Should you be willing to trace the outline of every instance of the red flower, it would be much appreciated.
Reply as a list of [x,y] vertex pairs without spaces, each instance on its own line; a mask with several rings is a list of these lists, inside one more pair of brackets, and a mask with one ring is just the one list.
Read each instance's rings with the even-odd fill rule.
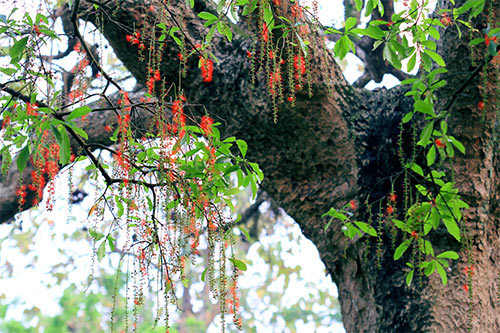
[[133,36],[131,35],[127,35],[126,38],[127,42],[131,43],[133,38]]
[[37,106],[36,102],[33,106],[32,104],[28,102],[26,108],[28,117],[29,116],[37,116],[39,115],[36,106],[37,108]]
[[267,42],[269,38],[269,31],[266,23],[264,21],[263,26],[262,33],[262,37],[265,43],[266,42]]
[[484,100],[483,102],[482,100],[478,102],[477,106],[479,110],[482,110],[483,109],[485,105]]
[[452,19],[449,17],[447,12],[446,12],[441,15],[442,16],[440,20],[441,22],[444,26],[448,26],[452,23]]
[[206,135],[210,135],[212,132],[213,119],[206,115],[202,117],[200,126],[203,131],[204,131]]
[[247,57],[250,58],[252,57],[252,55],[250,51],[246,51],[247,53]]
[[466,284],[464,284],[463,287],[464,291],[467,292],[469,291],[468,285]]
[[77,42],[74,47],[74,51],[76,51],[78,53],[82,52],[81,51],[81,46],[80,42]]
[[396,202],[397,196],[395,193],[390,193],[389,197],[389,201],[394,202]]
[[211,82],[213,78],[213,61],[207,58],[201,57],[200,58],[200,67],[202,72],[203,82]]
[[40,36],[41,34],[39,27],[36,25],[34,25],[33,29],[36,34],[36,35]]
[[415,238],[416,240],[418,237],[418,233],[414,230],[412,231],[411,232],[411,237]]
[[305,60],[303,56],[294,55],[294,67],[297,72],[300,72],[301,75],[303,75],[306,73]]
[[111,132],[112,130],[110,126],[109,125],[105,125],[104,130],[107,132]]
[[293,102],[294,100],[295,99],[291,96],[290,96],[286,99],[290,102]]
[[388,205],[390,206],[387,206],[386,211],[387,215],[389,215],[393,213],[394,211],[394,209],[392,205]]
[[446,143],[442,142],[440,139],[436,139],[435,141],[435,145],[436,144],[438,148],[442,148],[446,147]]
[[352,210],[356,210],[358,208],[357,203],[355,200],[351,200],[350,202],[350,206]]

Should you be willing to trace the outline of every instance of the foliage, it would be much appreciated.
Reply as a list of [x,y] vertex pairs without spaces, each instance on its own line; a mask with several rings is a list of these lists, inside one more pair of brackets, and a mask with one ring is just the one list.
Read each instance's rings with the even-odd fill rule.
[[[412,71],[418,63],[418,75],[401,83],[412,87],[406,95],[414,98],[414,109],[403,118],[401,126],[421,131],[410,152],[403,150],[402,138],[399,148],[405,186],[398,212],[397,195],[393,192],[376,204],[366,199],[366,216],[378,215],[378,221],[358,221],[360,214],[352,203],[341,210],[333,208],[324,215],[333,219],[341,220],[346,236],[352,240],[367,234],[380,242],[385,232],[390,231],[395,247],[393,259],[399,260],[411,246],[414,251],[406,279],[409,285],[417,268],[428,276],[436,271],[446,285],[448,261],[459,257],[451,249],[435,255],[430,234],[442,225],[458,241],[463,240],[462,211],[469,207],[461,198],[448,168],[457,150],[464,155],[465,147],[449,132],[447,120],[454,98],[448,105],[438,106],[437,93],[446,83],[446,63],[436,51],[436,40],[440,39],[439,29],[452,25],[461,35],[464,28],[470,34],[476,33],[468,21],[483,12],[486,0],[470,0],[449,10],[438,8],[431,15],[428,2],[406,1],[402,10],[386,20],[371,20],[363,29],[355,17],[348,17],[342,30],[322,27],[315,19],[318,15],[294,1],[285,8],[279,0],[219,1],[213,12],[202,11],[198,16],[208,30],[200,44],[187,39],[180,24],[170,26],[164,18],[170,11],[168,2],[155,3],[161,10],[156,22],[147,29],[130,31],[124,38],[147,67],[146,92],[141,99],[131,97],[103,68],[95,51],[84,39],[79,29],[78,16],[80,1],[74,0],[68,10],[74,36],[74,49],[79,55],[79,62],[67,76],[70,83],[62,87],[55,83],[45,52],[47,45],[59,37],[49,26],[49,18],[39,13],[33,17],[26,13],[20,21],[1,15],[0,33],[7,40],[9,64],[0,69],[9,78],[0,88],[8,94],[2,97],[2,170],[5,175],[13,159],[20,173],[31,171],[31,180],[21,177],[18,185],[19,209],[42,201],[45,185],[49,191],[46,208],[51,211],[55,193],[54,178],[62,168],[73,168],[75,161],[89,160],[88,168],[100,194],[87,215],[94,223],[89,229],[98,262],[119,247],[124,249],[118,272],[126,255],[135,257],[133,268],[126,268],[134,278],[134,310],[141,304],[146,277],[149,284],[156,281],[158,294],[164,289],[164,308],[178,301],[177,289],[180,284],[189,286],[188,263],[206,257],[206,267],[201,276],[220,305],[221,329],[225,330],[225,316],[228,312],[237,328],[244,326],[239,314],[238,276],[247,269],[246,263],[236,257],[234,234],[237,220],[225,218],[225,211],[234,210],[232,199],[243,187],[250,186],[254,197],[263,175],[258,165],[246,159],[248,144],[234,137],[223,138],[216,122],[210,116],[210,110],[204,110],[204,116],[189,117],[185,109],[191,107],[185,96],[182,86],[188,59],[197,57],[203,84],[212,83],[215,63],[219,61],[210,49],[217,32],[231,42],[234,38],[230,22],[245,16],[255,36],[255,48],[247,54],[252,66],[252,81],[264,76],[276,123],[279,105],[287,103],[294,107],[297,93],[307,86],[311,96],[311,47],[327,48],[322,38],[310,38],[312,31],[323,30],[328,34],[341,34],[334,47],[334,54],[341,59],[355,50],[354,40],[366,36],[374,40],[373,51],[382,48],[382,58],[398,70]],[[109,135],[105,145],[88,142],[87,121],[102,111],[116,114],[114,126],[105,125]],[[179,84],[168,84],[160,71],[165,43],[173,42],[179,51]],[[488,48],[483,60],[487,63],[496,55],[500,29],[489,24],[482,36],[471,40],[471,46],[482,44]],[[355,1],[357,11],[364,10],[366,16],[378,14],[383,18],[385,9],[381,0]],[[132,126],[142,113],[151,114],[153,121],[142,130]],[[100,93],[94,92],[89,86],[99,73],[106,82]],[[94,93],[106,107],[100,109],[88,107]],[[95,3],[92,10],[94,15],[104,15],[101,5]],[[116,90],[116,99],[109,98],[105,92],[112,85]],[[97,147],[111,154],[111,160],[96,154]],[[169,314],[165,311],[165,327],[169,328]],[[102,223],[107,214],[111,216],[111,223]],[[92,75],[85,72],[90,66]],[[477,107],[484,108],[484,100]]]

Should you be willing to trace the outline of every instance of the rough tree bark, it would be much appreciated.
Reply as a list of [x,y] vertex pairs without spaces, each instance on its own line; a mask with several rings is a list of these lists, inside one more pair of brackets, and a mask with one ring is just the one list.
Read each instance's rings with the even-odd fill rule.
[[[330,53],[325,65],[321,48],[312,48],[313,97],[309,98],[305,92],[298,94],[295,108],[281,107],[277,124],[273,123],[264,80],[250,88],[250,65],[245,55],[253,43],[245,35],[245,27],[239,27],[244,34],[235,37],[231,44],[216,36],[212,50],[221,62],[215,67],[213,83],[202,83],[195,56],[188,62],[189,70],[182,84],[188,101],[203,104],[222,126],[223,134],[243,138],[249,144],[248,158],[259,163],[266,177],[261,187],[296,220],[303,232],[317,247],[322,259],[338,288],[344,326],[348,332],[466,332],[470,314],[473,332],[500,332],[500,318],[497,294],[500,269],[499,233],[500,213],[500,159],[498,141],[498,111],[492,102],[481,112],[475,107],[480,97],[478,88],[481,84],[480,76],[473,77],[457,96],[457,90],[475,69],[470,60],[470,51],[464,38],[459,39],[455,29],[445,29],[438,44],[438,51],[445,58],[449,71],[448,86],[441,91],[442,106],[454,98],[450,120],[453,133],[467,148],[466,156],[458,156],[452,167],[462,196],[472,206],[466,215],[465,223],[471,234],[471,259],[475,268],[472,304],[463,288],[467,256],[463,246],[452,239],[444,230],[433,236],[435,251],[453,249],[461,254],[461,259],[452,264],[447,287],[435,275],[418,283],[418,276],[411,287],[406,287],[403,260],[394,263],[389,238],[383,238],[381,268],[376,263],[375,244],[359,240],[347,242],[339,226],[332,224],[326,233],[324,227],[328,220],[320,216],[332,206],[339,207],[353,199],[363,203],[369,193],[373,202],[387,196],[391,190],[391,181],[401,169],[398,154],[399,123],[402,116],[412,108],[412,100],[404,97],[405,89],[401,87],[371,91],[355,88],[348,85]],[[103,6],[105,13],[101,20],[104,35],[119,58],[141,84],[146,82],[146,65],[138,60],[136,51],[124,40],[133,25],[139,30],[151,16],[143,0],[124,0],[119,7]],[[181,0],[170,6],[173,16],[182,17],[181,26],[190,40],[199,42],[206,31],[196,14],[202,11],[210,11],[209,4],[197,0],[194,9],[186,8],[186,1]],[[16,213],[15,184],[18,176],[14,169],[0,185],[0,213],[2,222],[8,220]],[[177,45],[168,42],[163,59],[162,74],[168,82],[178,82]],[[108,123],[114,122],[113,118],[99,113],[90,116],[88,125],[89,143],[110,144],[103,140],[103,119]],[[92,5],[83,1],[80,19],[96,22]],[[497,82],[495,63],[488,65],[489,82]],[[188,111],[197,116],[204,114],[200,107],[190,107]],[[495,99],[495,88],[482,87]],[[498,17],[498,1],[494,1],[494,17]],[[151,114],[147,112],[136,119],[147,119]],[[483,27],[485,18],[477,22],[479,30]],[[166,15],[166,23],[172,24],[172,16]]]

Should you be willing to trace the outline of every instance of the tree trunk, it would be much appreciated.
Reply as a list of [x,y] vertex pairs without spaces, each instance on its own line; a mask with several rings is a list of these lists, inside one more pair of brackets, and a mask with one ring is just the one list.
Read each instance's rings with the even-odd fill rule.
[[[413,99],[404,96],[405,87],[372,91],[354,89],[346,81],[329,53],[325,64],[322,47],[311,46],[312,98],[305,92],[298,93],[295,107],[280,106],[277,125],[273,122],[272,109],[266,88],[267,80],[259,78],[255,87],[250,87],[250,64],[246,55],[253,42],[246,36],[245,27],[238,27],[243,32],[230,43],[216,36],[211,50],[221,62],[215,66],[213,83],[202,82],[195,55],[188,63],[187,77],[181,83],[188,101],[204,105],[210,114],[222,124],[222,133],[244,139],[249,144],[248,159],[258,163],[266,176],[262,188],[279,203],[300,226],[303,232],[317,247],[321,257],[338,288],[344,326],[348,332],[464,332],[470,327],[473,332],[500,332],[498,296],[500,264],[499,239],[500,199],[499,121],[497,105],[498,61],[487,64],[488,81],[492,87],[481,87],[489,97],[486,107],[481,112],[476,106],[479,97],[477,89],[481,84],[480,76],[473,77],[465,90],[459,92],[451,110],[450,124],[454,134],[467,148],[466,156],[456,156],[452,168],[462,196],[471,206],[462,227],[469,232],[470,246],[459,244],[443,229],[432,235],[435,253],[451,249],[460,253],[461,259],[450,266],[448,285],[443,287],[440,278],[417,275],[410,288],[405,284],[406,256],[395,262],[392,235],[383,233],[381,241],[360,239],[347,241],[339,224],[333,223],[324,231],[328,219],[320,217],[332,207],[340,207],[352,200],[359,202],[359,218],[368,219],[362,204],[367,200],[371,203],[387,198],[394,183],[399,199],[403,197],[402,177],[395,176],[402,171],[398,147],[400,118],[413,108]],[[103,6],[102,31],[119,58],[140,83],[144,84],[147,76],[146,64],[139,61],[136,50],[124,39],[134,25],[139,31],[153,16],[142,0],[125,0],[116,9]],[[475,69],[471,64],[467,41],[458,39],[455,29],[445,29],[439,45],[439,53],[445,56],[450,75],[441,96],[444,107]],[[185,6],[187,1],[181,0],[169,7],[173,14],[165,13],[167,26],[174,25],[173,17],[179,19],[187,37],[195,43],[199,42],[206,31],[196,13],[212,10],[205,2],[197,1],[193,10]],[[14,191],[18,176],[14,169],[1,185],[0,213],[4,221],[13,216],[17,206]],[[167,42],[163,56],[162,75],[168,82],[178,82],[178,49],[175,43]],[[88,127],[89,142],[110,143],[102,141],[104,130],[100,114],[90,115]],[[471,299],[462,286],[467,283],[464,267],[473,265]],[[96,22],[92,4],[82,3],[81,18]],[[403,132],[403,152],[411,151],[412,129],[404,127]],[[205,114],[202,108],[194,106],[187,111],[198,116]],[[494,17],[498,17],[498,2],[494,2],[495,10]],[[158,14],[163,8],[157,5],[152,14]],[[379,211],[372,207],[371,212],[375,218]],[[400,200],[399,211],[404,210]],[[379,223],[373,218],[372,225]]]

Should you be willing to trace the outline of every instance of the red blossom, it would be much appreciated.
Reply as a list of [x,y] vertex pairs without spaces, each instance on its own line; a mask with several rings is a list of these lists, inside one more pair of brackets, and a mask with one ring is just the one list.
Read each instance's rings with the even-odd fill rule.
[[210,135],[212,132],[213,119],[206,115],[202,117],[200,126],[205,133],[206,135]]
[[391,215],[394,211],[394,209],[392,205],[388,205],[390,206],[387,206],[386,211],[387,215]]
[[213,61],[210,59],[204,57],[200,57],[200,68],[202,73],[203,81],[204,82],[211,82],[213,78]]
[[269,31],[266,23],[264,21],[263,25],[262,34],[262,39],[265,41],[263,42],[267,42],[269,38]]
[[388,199],[390,200],[388,201],[395,202],[396,202],[397,198],[397,195],[394,193],[390,193]]
[[275,72],[271,72],[269,78],[269,83],[268,81],[269,86],[269,90],[271,95],[275,95],[276,93],[276,89],[279,85],[281,81],[281,77],[279,69]]
[[484,100],[483,102],[482,100],[478,102],[477,106],[479,110],[482,110],[483,109],[485,105]]
[[356,200],[351,200],[350,202],[350,206],[352,210],[356,210],[358,207]]
[[418,237],[418,233],[414,230],[412,231],[411,232],[411,237],[413,237],[415,239],[419,238]]
[[305,60],[303,56],[294,55],[294,67],[296,71],[302,75],[303,75],[306,73]]
[[32,104],[28,102],[26,107],[27,115],[30,116],[38,116],[39,114],[37,110],[37,106],[36,102],[33,106]]
[[36,25],[34,25],[33,29],[35,33],[39,36],[41,35],[41,33],[40,28]]
[[80,42],[77,42],[74,47],[73,49],[78,53],[82,52],[81,51],[81,46]]
[[447,12],[446,12],[441,15],[441,20],[440,18],[441,23],[445,26],[447,26],[451,25],[452,21],[453,20],[449,17]]
[[247,51],[247,57],[250,58],[252,57],[252,55],[250,51]]
[[446,143],[445,143],[439,139],[437,139],[436,138],[435,143],[438,148],[442,148],[446,147]]

